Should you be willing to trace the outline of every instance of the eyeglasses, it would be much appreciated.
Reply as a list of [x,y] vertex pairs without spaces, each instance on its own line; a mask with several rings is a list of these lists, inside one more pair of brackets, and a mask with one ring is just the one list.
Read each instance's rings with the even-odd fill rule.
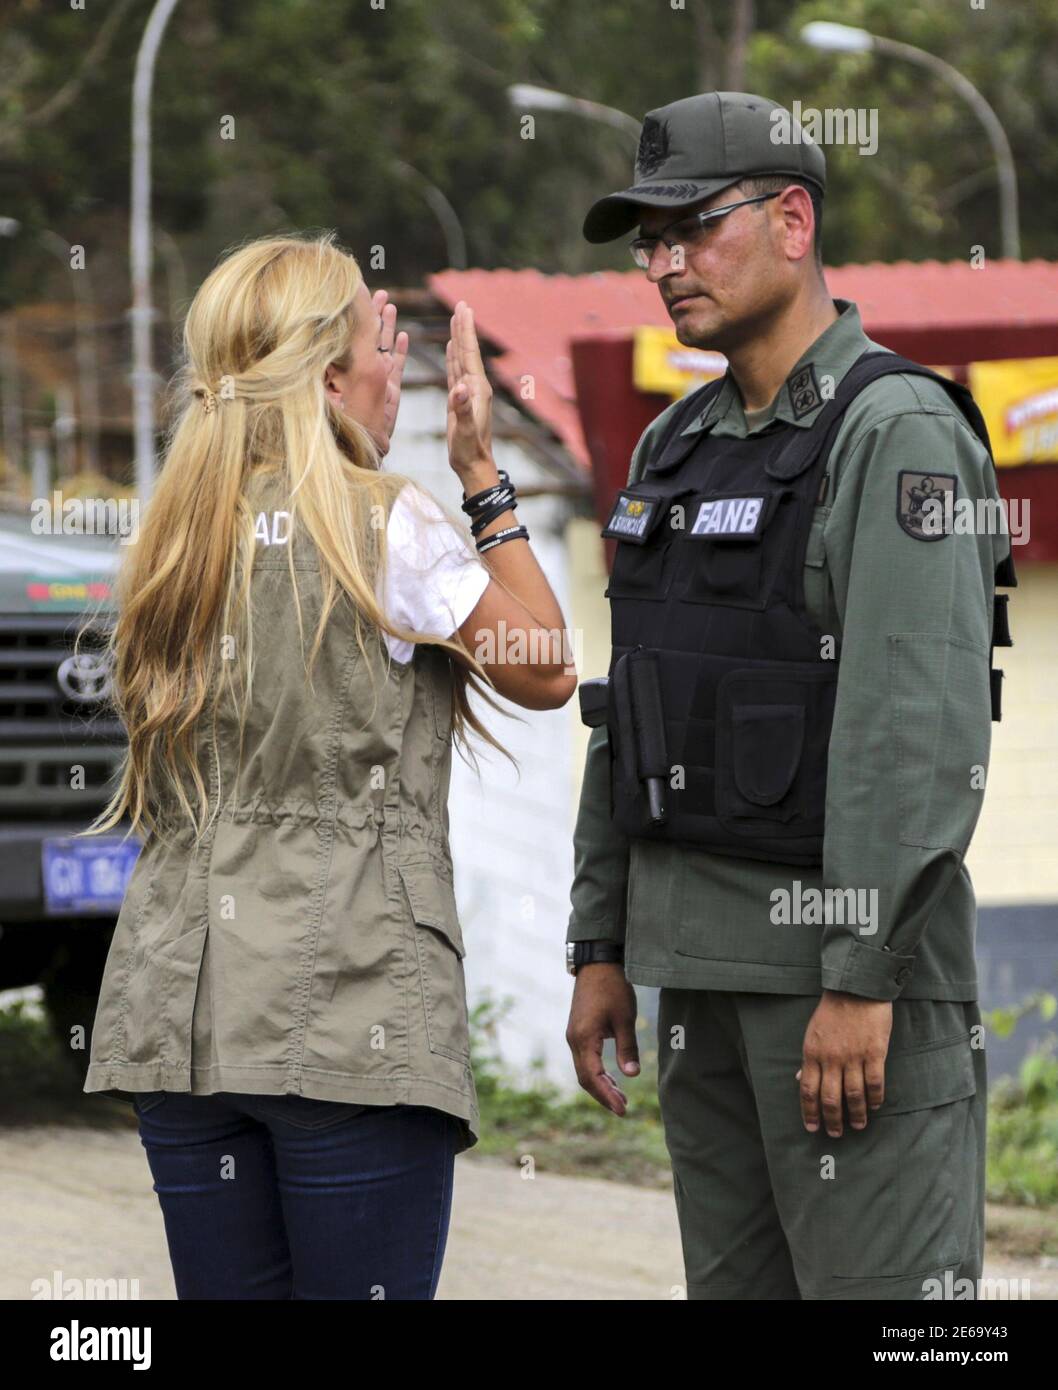
[[779,195],[784,189],[741,200],[737,202],[697,213],[670,224],[658,235],[635,238],[629,245],[630,252],[637,266],[645,270],[649,268],[658,243],[662,241],[671,252],[677,245],[693,246],[699,238],[702,230],[711,221],[718,220],[741,206],[766,201]]

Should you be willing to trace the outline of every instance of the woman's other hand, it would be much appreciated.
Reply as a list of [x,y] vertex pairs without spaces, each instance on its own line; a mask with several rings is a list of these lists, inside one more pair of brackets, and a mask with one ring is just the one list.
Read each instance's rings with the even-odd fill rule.
[[485,373],[475,329],[472,309],[462,300],[457,303],[451,319],[451,336],[445,349],[449,391],[448,398],[447,439],[450,465],[463,482],[465,474],[478,470],[492,459],[491,421],[492,407],[492,390]]
[[377,290],[373,297],[374,306],[381,319],[382,325],[378,351],[389,354],[389,372],[386,384],[384,412],[385,447],[387,454],[394,433],[400,401],[402,377],[408,353],[409,341],[407,331],[396,332],[397,309],[395,305],[388,302],[388,293],[384,290]]

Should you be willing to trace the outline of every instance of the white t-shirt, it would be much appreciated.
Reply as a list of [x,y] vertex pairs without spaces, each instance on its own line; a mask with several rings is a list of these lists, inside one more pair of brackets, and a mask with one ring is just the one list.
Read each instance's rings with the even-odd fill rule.
[[[401,490],[391,509],[387,530],[387,563],[384,590],[378,596],[388,617],[415,630],[447,637],[460,627],[477,604],[491,577],[471,542],[452,525],[429,494],[411,482]],[[413,659],[415,644],[384,633],[385,641],[393,659],[403,663]]]

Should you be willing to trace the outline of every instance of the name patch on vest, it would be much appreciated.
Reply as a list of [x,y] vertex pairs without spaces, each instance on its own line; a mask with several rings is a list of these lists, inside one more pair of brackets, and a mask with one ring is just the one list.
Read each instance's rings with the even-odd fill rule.
[[658,499],[638,497],[621,492],[618,497],[607,523],[600,535],[640,543],[644,543],[660,503]]
[[766,499],[762,494],[703,500],[700,504],[689,535],[719,538],[745,539],[759,536],[763,519]]

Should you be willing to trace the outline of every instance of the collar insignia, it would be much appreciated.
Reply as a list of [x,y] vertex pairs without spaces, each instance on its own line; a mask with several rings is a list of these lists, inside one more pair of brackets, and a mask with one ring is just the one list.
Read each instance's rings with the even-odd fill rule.
[[794,416],[798,419],[816,408],[823,402],[814,370],[814,364],[810,362],[788,379],[787,387]]

